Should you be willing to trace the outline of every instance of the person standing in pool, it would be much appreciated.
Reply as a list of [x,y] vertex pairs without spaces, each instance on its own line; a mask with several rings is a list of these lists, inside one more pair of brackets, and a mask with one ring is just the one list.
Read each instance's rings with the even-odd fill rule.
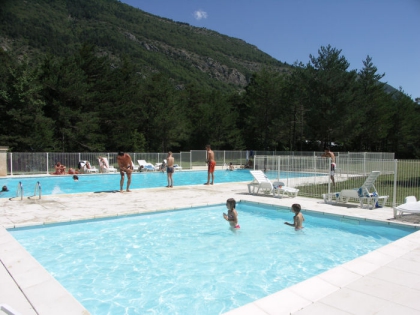
[[123,190],[124,180],[124,173],[128,174],[127,175],[127,187],[125,191],[130,192],[129,188],[131,183],[131,176],[133,169],[133,165],[132,160],[129,154],[119,151],[117,157],[117,161],[120,171],[121,178],[120,181],[120,192],[124,191]]
[[[215,158],[214,157],[214,153],[211,149],[211,147],[208,143],[206,146],[207,155],[206,162],[208,166],[208,174],[207,183],[203,184],[206,185],[213,185],[214,181],[214,172],[216,164]],[[210,176],[211,178],[211,183],[210,180]]]
[[301,207],[300,204],[293,204],[291,208],[292,208],[292,210],[295,214],[295,216],[293,218],[293,223],[284,222],[284,224],[291,226],[292,226],[296,229],[294,230],[299,230],[303,229],[303,224],[304,218],[300,211],[301,211]]
[[168,153],[168,155],[166,161],[167,161],[167,165],[166,170],[167,168],[167,174],[168,186],[165,187],[172,188],[173,188],[173,178],[172,178],[174,171],[174,159],[170,150]]
[[239,229],[240,227],[240,225],[238,223],[238,215],[236,209],[236,203],[235,199],[231,198],[229,198],[226,203],[226,206],[228,210],[228,213],[223,213],[223,216],[226,221],[228,221],[232,229]]

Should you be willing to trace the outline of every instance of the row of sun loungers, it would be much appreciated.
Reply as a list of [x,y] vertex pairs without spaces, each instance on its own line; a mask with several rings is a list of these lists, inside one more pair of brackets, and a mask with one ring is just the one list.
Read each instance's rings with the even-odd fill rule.
[[[119,170],[112,165],[109,165],[108,159],[104,157],[98,158],[99,165],[99,169],[98,169],[90,164],[89,161],[84,160],[79,162],[79,169],[84,173],[114,173]],[[160,165],[163,163],[158,163],[154,166],[153,164],[146,162],[146,160],[137,160],[138,165],[133,164],[133,171],[156,171],[160,170]],[[177,164],[174,165],[175,170],[182,170],[182,167]]]

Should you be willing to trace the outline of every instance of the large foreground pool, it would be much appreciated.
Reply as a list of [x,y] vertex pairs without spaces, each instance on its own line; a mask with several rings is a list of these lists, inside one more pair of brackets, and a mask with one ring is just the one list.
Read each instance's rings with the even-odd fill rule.
[[288,209],[247,203],[241,203],[237,206],[240,230],[231,230],[228,223],[222,218],[222,213],[227,211],[225,205],[198,208],[125,217],[121,218],[8,230],[12,235],[71,293],[94,315],[118,314],[220,314],[278,291],[367,253],[411,233],[414,229],[323,215],[305,211],[304,230],[298,231],[282,223],[292,220],[293,214]]

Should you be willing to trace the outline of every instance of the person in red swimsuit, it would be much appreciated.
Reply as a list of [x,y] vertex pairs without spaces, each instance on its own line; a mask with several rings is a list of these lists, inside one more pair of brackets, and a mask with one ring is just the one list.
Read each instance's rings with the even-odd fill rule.
[[[207,185],[213,185],[214,181],[214,172],[216,164],[216,162],[214,158],[214,153],[211,149],[211,147],[210,145],[206,145],[207,157],[206,162],[208,165],[208,174],[207,183],[204,184]],[[211,183],[210,180],[210,176],[211,178]]]
[[235,199],[231,198],[229,198],[226,203],[227,209],[228,209],[228,213],[223,213],[223,216],[225,220],[229,222],[231,228],[234,229],[239,229],[240,227],[240,225],[238,223],[238,215],[236,209],[236,203]]

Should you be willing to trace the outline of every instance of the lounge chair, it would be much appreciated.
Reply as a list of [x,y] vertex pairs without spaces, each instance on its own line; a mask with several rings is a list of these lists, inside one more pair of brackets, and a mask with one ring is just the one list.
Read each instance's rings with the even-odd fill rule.
[[82,173],[98,173],[99,171],[95,166],[91,166],[90,162],[86,160],[80,160],[79,163],[78,167]]
[[146,171],[155,171],[155,167],[150,163],[149,163],[144,160],[137,160],[137,161],[139,165],[139,167],[143,166],[143,169]]
[[99,157],[101,158],[98,158],[100,168],[102,173],[113,173],[117,172],[117,169],[112,165],[110,166],[107,158],[103,157]]
[[420,201],[417,201],[417,200],[415,196],[406,196],[404,204],[399,205],[401,206],[394,207],[394,217],[401,217],[403,213],[420,213]]
[[3,313],[9,315],[18,315],[22,314],[18,312],[8,305],[6,304],[1,304],[0,307],[0,313],[3,314]]
[[273,190],[273,196],[276,197],[286,197],[284,196],[293,197],[297,197],[299,191],[300,190],[295,188],[284,186],[286,185],[282,182],[274,182],[273,185],[274,189]]
[[248,188],[249,194],[257,194],[261,190],[264,194],[268,194],[272,192],[273,190],[273,184],[263,172],[264,171],[258,170],[252,170],[254,171],[250,171],[254,178],[252,182],[248,184]]
[[174,164],[173,166],[175,170],[182,170],[182,167],[177,164]]
[[368,208],[376,208],[383,207],[386,203],[389,196],[379,196],[379,195],[374,185],[374,183],[379,175],[380,175],[380,171],[372,171],[367,178],[362,186],[359,188],[347,190],[343,190],[339,193],[338,202],[347,203],[351,199],[358,199],[360,203],[360,207],[364,208],[365,203]]

